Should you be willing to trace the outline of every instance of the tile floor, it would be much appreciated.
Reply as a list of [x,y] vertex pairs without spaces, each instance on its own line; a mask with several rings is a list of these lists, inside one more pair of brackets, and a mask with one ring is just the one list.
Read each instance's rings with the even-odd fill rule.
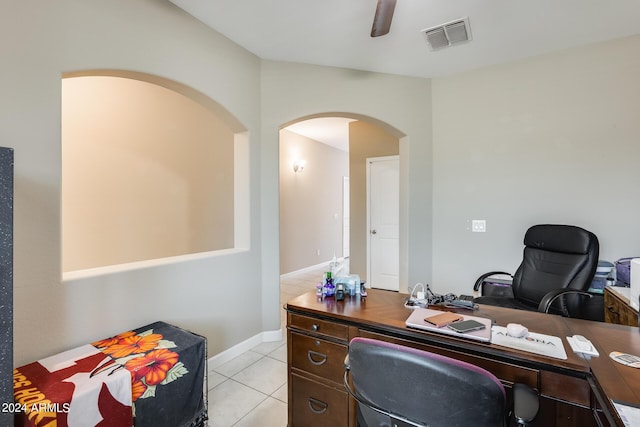
[[[286,338],[281,341],[262,343],[232,360],[216,368],[209,371],[208,381],[209,387],[209,427],[287,427],[287,357]],[[314,290],[326,267],[319,267],[299,273],[281,279],[280,294],[281,306],[290,299],[308,291]],[[286,336],[286,317],[283,309],[281,315],[283,335]]]

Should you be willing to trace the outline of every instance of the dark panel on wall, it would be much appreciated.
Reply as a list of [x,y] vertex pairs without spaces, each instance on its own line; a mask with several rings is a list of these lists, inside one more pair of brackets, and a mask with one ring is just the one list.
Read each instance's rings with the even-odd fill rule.
[[[0,147],[0,403],[13,402],[13,267],[13,168],[14,158],[13,149]],[[13,426],[13,415],[4,411],[0,411],[0,426]]]

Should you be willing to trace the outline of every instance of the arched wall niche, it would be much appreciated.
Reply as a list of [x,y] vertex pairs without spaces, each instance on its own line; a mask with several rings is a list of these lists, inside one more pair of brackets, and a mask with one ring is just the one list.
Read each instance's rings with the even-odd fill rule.
[[236,251],[249,249],[249,137],[246,128],[222,106],[205,94],[178,82],[150,74],[119,70],[89,70],[62,74],[62,264],[65,279],[96,275]]
[[247,130],[245,126],[225,108],[207,95],[191,87],[176,81],[159,76],[147,73],[126,70],[104,69],[87,70],[63,73],[62,78],[84,77],[91,76],[98,76],[117,77],[141,81],[163,87],[172,91],[179,93],[200,104],[212,112],[230,128],[232,132],[237,133],[246,132]]

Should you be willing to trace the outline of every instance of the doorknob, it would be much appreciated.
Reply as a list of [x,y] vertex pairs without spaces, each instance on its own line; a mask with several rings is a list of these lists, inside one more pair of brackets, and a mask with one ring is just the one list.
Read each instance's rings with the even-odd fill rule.
[[376,233],[377,235],[377,232],[374,228],[372,231],[371,229],[371,234],[375,235]]

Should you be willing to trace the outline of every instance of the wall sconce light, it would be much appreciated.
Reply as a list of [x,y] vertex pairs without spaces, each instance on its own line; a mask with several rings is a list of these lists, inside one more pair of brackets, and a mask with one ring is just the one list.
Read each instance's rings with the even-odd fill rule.
[[306,161],[304,160],[297,160],[293,162],[293,169],[294,173],[301,173],[303,170],[306,164]]

